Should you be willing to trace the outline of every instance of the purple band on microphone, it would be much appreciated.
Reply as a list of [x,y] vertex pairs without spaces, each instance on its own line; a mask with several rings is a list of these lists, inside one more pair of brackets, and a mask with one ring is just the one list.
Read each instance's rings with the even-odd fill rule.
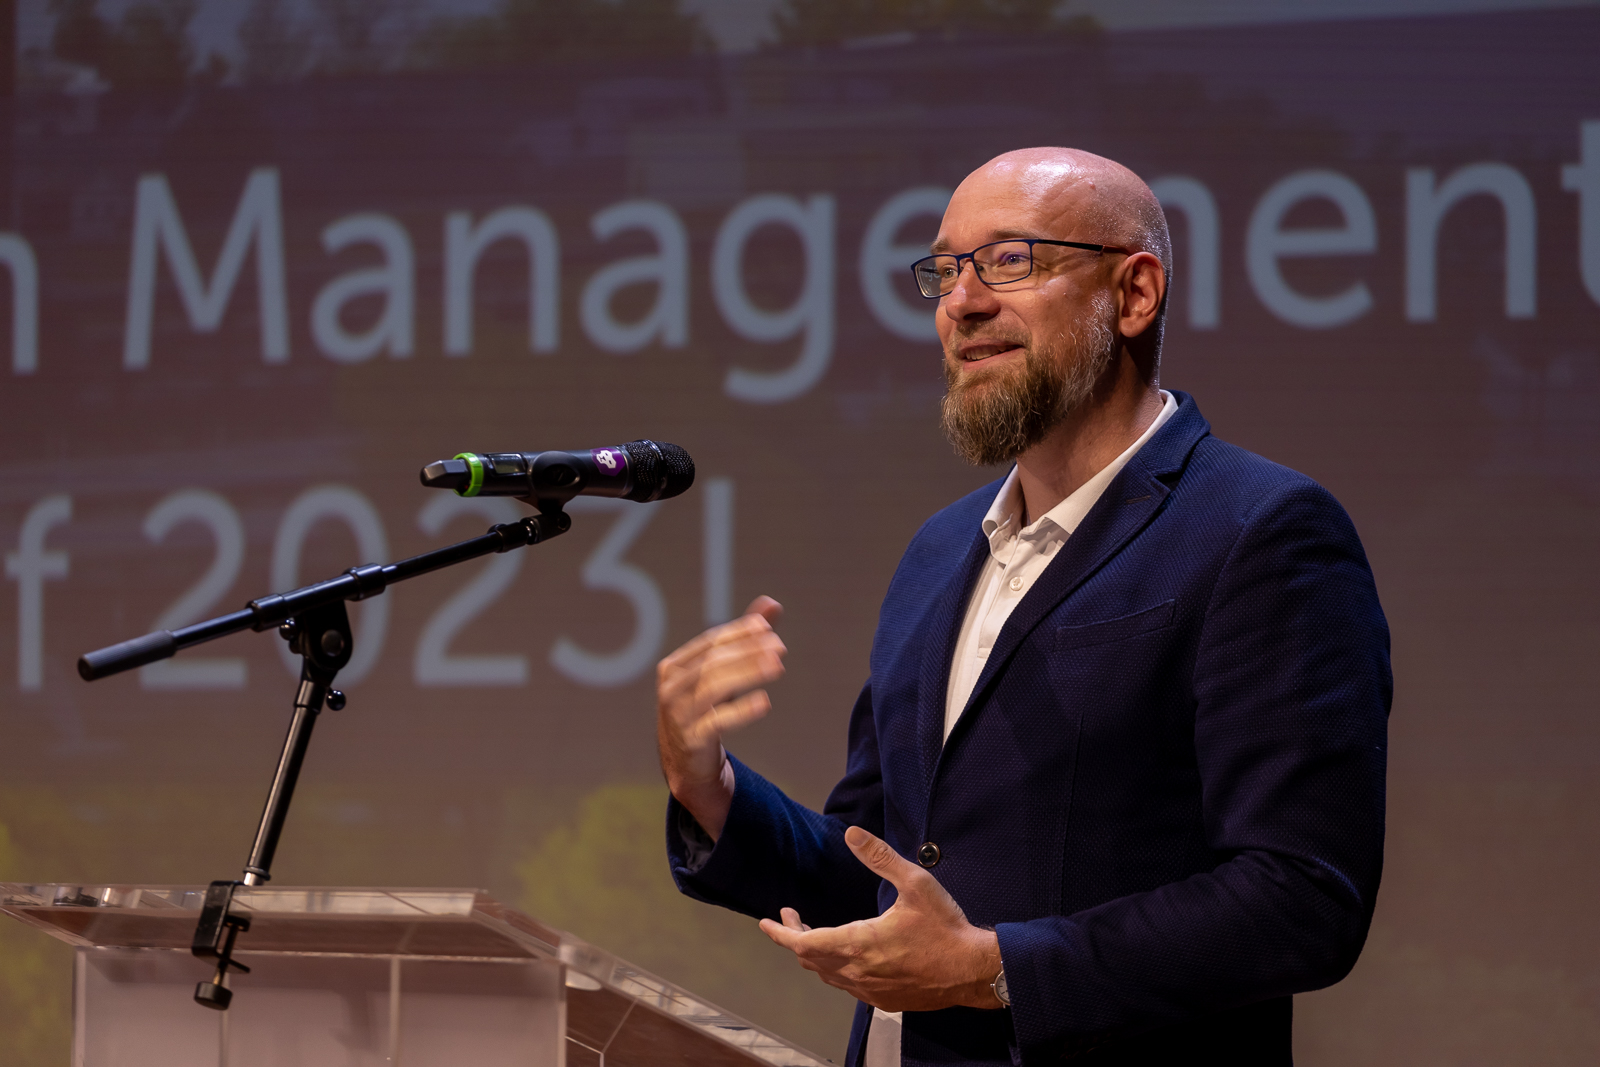
[[609,476],[622,476],[627,470],[627,454],[621,449],[605,448],[591,449],[591,455],[599,470]]

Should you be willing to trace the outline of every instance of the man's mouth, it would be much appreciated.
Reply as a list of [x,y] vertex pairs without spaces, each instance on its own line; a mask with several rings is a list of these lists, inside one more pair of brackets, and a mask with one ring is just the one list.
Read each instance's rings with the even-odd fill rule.
[[962,362],[972,363],[986,360],[998,355],[1022,352],[1021,346],[1010,342],[973,345],[965,347],[960,350],[960,358]]

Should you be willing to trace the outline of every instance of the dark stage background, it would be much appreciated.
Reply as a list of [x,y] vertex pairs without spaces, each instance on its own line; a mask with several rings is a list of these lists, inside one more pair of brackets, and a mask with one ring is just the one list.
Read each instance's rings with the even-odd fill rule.
[[[851,1004],[767,943],[751,922],[677,899],[664,870],[651,686],[658,655],[763,592],[783,600],[791,675],[775,689],[776,713],[734,743],[741,756],[814,805],[842,770],[846,715],[863,675],[877,604],[905,541],[930,512],[999,473],[964,468],[937,434],[940,370],[931,317],[906,272],[955,182],[997,151],[1036,143],[1078,145],[1126,162],[1157,186],[1173,220],[1178,266],[1162,383],[1193,393],[1218,435],[1317,477],[1344,502],[1364,537],[1393,629],[1395,675],[1387,871],[1368,948],[1347,982],[1297,1000],[1297,1055],[1303,1064],[1592,1064],[1600,1053],[1600,788],[1595,676],[1600,512],[1600,8],[1117,32],[1037,3],[791,4],[761,49],[719,53],[702,23],[665,0],[511,1],[472,14],[376,0],[240,0],[228,49],[207,50],[193,3],[56,0],[31,10],[35,34],[7,45],[0,276],[0,878],[194,884],[238,873],[281,739],[294,682],[275,636],[242,634],[145,671],[88,686],[73,671],[82,650],[240,607],[249,597],[469,536],[516,509],[421,490],[418,467],[454,452],[592,447],[644,436],[683,444],[700,467],[693,492],[661,505],[582,506],[562,540],[412,582],[360,607],[347,709],[323,716],[274,873],[279,884],[479,885],[827,1055],[841,1056]],[[0,932],[0,1061],[31,1066],[66,1062],[69,952],[9,923]]]

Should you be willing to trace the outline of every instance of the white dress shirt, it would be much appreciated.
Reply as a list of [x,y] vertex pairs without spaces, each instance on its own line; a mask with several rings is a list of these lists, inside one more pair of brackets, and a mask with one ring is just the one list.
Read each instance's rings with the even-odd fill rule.
[[944,727],[945,739],[951,733],[974,688],[1004,623],[1122,468],[1177,410],[1176,400],[1163,389],[1164,407],[1139,438],[1114,460],[1049,511],[1022,528],[1023,502],[1017,467],[1013,467],[981,524],[991,550],[977,578],[957,642],[948,681]]
[[[1024,506],[1016,467],[1012,469],[982,522],[982,528],[991,548],[976,581],[959,634],[951,666],[945,703],[944,736],[947,740],[968,701],[1004,623],[1123,467],[1178,409],[1174,396],[1162,389],[1163,408],[1139,438],[1109,464],[1044,515],[1021,527]],[[875,1009],[866,1047],[865,1067],[900,1067],[901,1014]]]

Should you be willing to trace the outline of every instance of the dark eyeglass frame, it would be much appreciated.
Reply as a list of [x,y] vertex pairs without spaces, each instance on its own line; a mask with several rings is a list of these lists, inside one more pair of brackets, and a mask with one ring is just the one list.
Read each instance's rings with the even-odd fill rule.
[[[1026,238],[1009,238],[981,245],[967,253],[940,253],[921,258],[913,263],[910,268],[917,283],[919,294],[926,299],[941,299],[946,293],[929,294],[924,289],[918,268],[941,258],[953,256],[956,260],[957,279],[963,271],[963,261],[972,262],[977,279],[990,288],[1012,285],[1031,277],[1035,262],[1033,247],[1038,244],[1072,248],[1094,252],[1098,254],[1111,253],[1133,254],[1133,250],[1119,246],[1059,240]],[[1017,243],[1028,244],[1029,256],[1029,271],[1020,277],[997,282],[988,282],[974,257],[988,247]]]

